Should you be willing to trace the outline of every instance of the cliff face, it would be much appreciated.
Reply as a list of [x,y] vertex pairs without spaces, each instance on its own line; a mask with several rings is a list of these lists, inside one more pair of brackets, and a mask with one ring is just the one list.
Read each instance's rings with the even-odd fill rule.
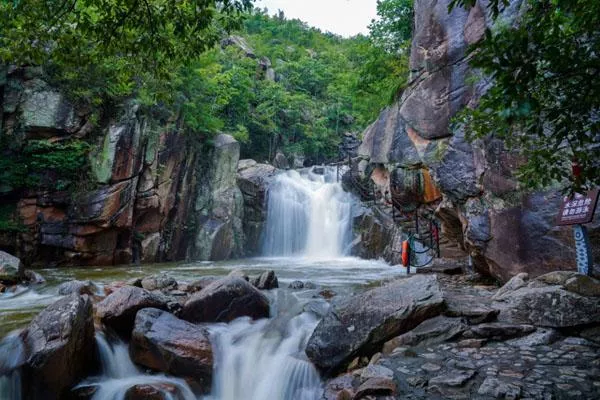
[[[575,255],[571,229],[554,227],[554,222],[560,201],[558,192],[526,193],[519,189],[514,173],[520,161],[517,155],[506,150],[501,143],[491,139],[468,143],[461,128],[450,129],[451,118],[465,106],[474,104],[492,83],[483,76],[474,84],[467,83],[469,76],[478,73],[469,69],[467,54],[467,46],[481,40],[492,19],[486,13],[485,2],[479,2],[470,10],[455,9],[448,15],[448,0],[420,0],[415,2],[415,23],[410,62],[411,80],[400,101],[383,111],[377,121],[365,131],[359,154],[363,160],[358,169],[367,175],[378,168],[384,168],[389,178],[384,182],[377,182],[377,176],[370,176],[380,186],[393,185],[401,187],[407,174],[421,171],[421,181],[427,181],[426,173],[430,173],[436,186],[442,193],[442,200],[437,205],[436,213],[442,224],[442,232],[445,239],[458,244],[459,251],[451,255],[470,254],[477,270],[505,280],[519,272],[538,275],[551,270],[575,268]],[[520,0],[513,0],[501,16],[506,24],[516,20],[522,5]],[[598,247],[598,222],[592,228],[593,246]]]
[[[59,89],[48,84],[40,72],[32,68],[6,70],[0,81],[0,101],[3,107],[2,134],[4,141],[19,143],[21,147],[33,140],[43,139],[55,143],[78,139],[91,144],[89,171],[83,172],[80,180],[66,190],[31,188],[16,190],[1,184],[0,202],[16,206],[16,212],[21,228],[17,233],[1,235],[0,246],[17,254],[30,265],[103,265],[188,259],[218,259],[241,253],[243,244],[241,195],[235,184],[235,170],[239,156],[239,144],[228,135],[219,135],[213,147],[196,143],[182,129],[178,120],[165,120],[145,112],[133,102],[122,105],[103,121],[92,123],[91,112],[71,103]],[[227,251],[220,251],[215,247],[226,247]]]

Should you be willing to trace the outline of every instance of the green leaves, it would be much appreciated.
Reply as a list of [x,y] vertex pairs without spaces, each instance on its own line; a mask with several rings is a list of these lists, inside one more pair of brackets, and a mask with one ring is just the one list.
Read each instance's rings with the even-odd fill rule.
[[[484,74],[494,78],[494,85],[481,99],[477,109],[463,111],[456,120],[463,124],[471,138],[482,138],[492,135],[504,140],[511,149],[521,152],[525,160],[519,174],[523,181],[529,187],[544,187],[560,183],[569,191],[588,189],[600,185],[600,131],[598,122],[600,115],[600,4],[593,0],[544,0],[531,3],[518,28],[504,27],[489,35],[474,50],[471,64]],[[582,166],[583,174],[578,180],[571,175],[571,160],[576,160]]]

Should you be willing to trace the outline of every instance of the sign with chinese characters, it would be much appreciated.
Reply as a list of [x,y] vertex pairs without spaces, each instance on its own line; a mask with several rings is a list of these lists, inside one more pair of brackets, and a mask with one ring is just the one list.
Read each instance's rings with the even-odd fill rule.
[[564,197],[557,220],[557,225],[573,225],[589,223],[593,220],[594,215],[599,195],[599,190],[595,189],[583,194],[576,194],[570,197],[566,196]]

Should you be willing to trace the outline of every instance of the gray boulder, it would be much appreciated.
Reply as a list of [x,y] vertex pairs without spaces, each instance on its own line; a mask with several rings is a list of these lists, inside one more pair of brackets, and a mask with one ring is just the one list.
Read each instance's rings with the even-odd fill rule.
[[85,294],[92,296],[98,293],[99,289],[93,282],[89,281],[83,281],[75,280],[73,281],[65,282],[60,285],[58,289],[59,295],[68,296],[66,295],[76,294],[80,295]]
[[245,280],[241,278],[228,276],[211,284],[199,292],[192,295],[185,304],[181,313],[181,318],[188,321],[196,323],[201,322],[228,322],[242,316],[248,316],[254,319],[265,318],[269,318],[269,302],[267,297]]
[[405,346],[414,346],[419,345],[424,346],[428,346],[449,340],[459,335],[468,328],[459,318],[448,318],[443,316],[439,316],[434,318],[427,320],[420,324],[414,329],[395,338],[385,343],[383,349],[384,353],[391,353],[396,347]]
[[179,319],[167,312],[152,308],[141,309],[137,314],[130,344],[130,352],[134,362],[156,371],[164,372],[196,381],[204,391],[209,391],[211,384],[213,365],[213,356],[211,344],[208,337],[208,333],[201,327]]
[[21,273],[22,265],[20,259],[5,252],[0,251],[0,283],[11,285],[19,282],[21,278]]
[[135,317],[138,311],[144,308],[156,308],[164,310],[168,310],[169,306],[168,298],[154,294],[144,289],[133,286],[126,286],[117,290],[108,296],[96,306],[96,316],[107,326],[113,329],[122,336],[129,337],[133,328]]
[[309,340],[305,353],[320,371],[327,375],[338,371],[358,355],[369,355],[375,353],[387,341],[414,328],[425,320],[440,314],[443,310],[444,302],[436,275],[420,275],[405,279],[398,280],[389,284],[346,299],[335,305],[318,325]]
[[166,274],[159,274],[146,277],[142,279],[141,284],[142,288],[150,291],[157,290],[172,290],[177,288],[177,281],[172,277]]
[[48,307],[35,317],[27,329],[25,340],[30,355],[23,369],[24,394],[23,398],[32,399],[57,399],[66,397],[71,387],[90,373],[95,364],[96,358],[92,304],[88,296],[71,296],[59,300]]
[[257,289],[262,290],[268,290],[280,287],[279,286],[278,279],[275,274],[274,270],[270,270],[264,272],[259,276],[253,279],[252,283]]

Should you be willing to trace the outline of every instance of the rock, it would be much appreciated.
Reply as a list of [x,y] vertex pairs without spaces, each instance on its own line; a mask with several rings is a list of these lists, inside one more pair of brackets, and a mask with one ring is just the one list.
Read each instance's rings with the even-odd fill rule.
[[495,322],[497,323],[485,323],[471,327],[470,333],[472,333],[475,337],[492,339],[497,340],[503,340],[511,338],[523,336],[535,331],[535,327],[531,325],[517,325]]
[[362,370],[361,377],[363,379],[379,378],[383,378],[392,379],[394,375],[392,370],[383,366],[374,364],[369,364]]
[[249,277],[245,271],[241,269],[236,269],[232,271],[226,276],[230,277],[244,279],[245,281],[249,281]]
[[304,283],[301,281],[297,280],[292,282],[288,285],[288,288],[296,290],[303,289],[304,287]]
[[254,59],[257,57],[254,51],[243,37],[235,35],[232,35],[227,38],[221,41],[221,47],[224,48],[230,46],[234,46],[240,49],[244,53],[246,57]]
[[422,365],[421,364],[421,369],[428,372],[436,372],[442,369],[442,366],[432,363],[426,363]]
[[313,283],[309,281],[310,282],[305,282],[304,284],[304,288],[307,289],[311,289],[309,290],[315,289],[318,287]]
[[464,273],[465,265],[464,261],[460,260],[440,258],[435,258],[430,266],[425,267],[417,268],[417,273],[440,273],[450,275],[455,275]]
[[468,371],[462,371],[454,370],[443,374],[435,376],[429,380],[429,387],[439,385],[443,386],[458,387],[463,386],[468,380],[472,379],[475,375],[475,371],[472,370]]
[[45,283],[45,280],[42,275],[32,270],[26,269],[23,273],[23,277],[28,283],[33,284],[40,284]]
[[486,377],[477,392],[480,395],[485,395],[490,396],[497,399],[516,399],[520,398],[521,392],[521,386],[515,382],[506,382],[493,377]]
[[368,395],[395,395],[397,391],[397,386],[393,379],[389,378],[371,378],[359,386],[353,399],[359,399],[363,398]]
[[580,336],[597,344],[600,344],[600,326],[595,326],[597,327],[586,328],[588,329],[583,329],[579,334]]
[[93,282],[89,281],[83,281],[75,280],[73,281],[65,282],[61,284],[58,288],[58,294],[63,296],[67,295],[76,294],[81,295],[86,294],[92,296],[98,294],[99,289]]
[[427,379],[421,376],[412,376],[405,379],[409,386],[420,388],[424,388],[428,383]]
[[240,278],[230,277],[226,277],[211,284],[199,292],[192,295],[185,304],[181,313],[181,318],[188,321],[196,323],[201,322],[228,322],[236,318],[243,316],[248,316],[254,319],[265,318],[269,318],[269,301],[260,291],[244,280]]
[[497,320],[520,324],[532,324],[536,326],[555,328],[563,328],[590,325],[600,323],[600,297],[587,297],[565,290],[559,286],[544,286],[542,287],[523,287],[507,294],[502,297],[502,302],[496,303],[501,310]]
[[449,318],[442,316],[439,316],[425,321],[412,330],[385,343],[383,347],[383,353],[390,354],[396,348],[402,346],[429,346],[449,340],[459,335],[468,328],[460,319],[454,318]]
[[461,317],[466,319],[471,324],[475,324],[494,321],[501,310],[491,307],[491,302],[486,298],[479,296],[452,293],[447,290],[444,294],[447,307],[444,315],[451,317]]
[[218,278],[210,276],[202,277],[188,284],[179,285],[181,289],[188,293],[194,293],[200,291],[214,282],[218,280]]
[[566,282],[568,280],[578,274],[574,271],[553,271],[546,274],[536,277],[535,281],[541,282],[547,285],[558,285],[563,286]]
[[[43,138],[47,137],[49,131],[52,134],[65,134],[74,133],[80,125],[81,122],[71,103],[59,92],[48,88],[44,88],[45,85],[39,84],[39,88],[26,90],[26,94],[22,108],[23,112],[21,122],[23,128],[29,132],[29,137],[38,138]],[[41,82],[39,78],[34,80]]]
[[273,270],[269,270],[264,272],[259,276],[253,280],[252,284],[259,290],[268,290],[273,289],[279,287],[278,280]]
[[69,296],[59,300],[45,309],[33,319],[26,332],[25,342],[29,352],[29,357],[22,371],[24,386],[24,398],[31,399],[57,399],[67,397],[71,387],[89,374],[93,370],[96,360],[96,356],[92,304],[88,296]]
[[418,275],[410,278],[394,281],[389,284],[343,300],[333,306],[326,316],[320,321],[308,342],[306,353],[315,366],[325,374],[330,374],[342,368],[359,354],[373,354],[388,340],[412,329],[425,320],[439,314],[443,307],[443,298],[435,275]]
[[565,289],[571,292],[578,294],[582,296],[595,297],[600,297],[600,281],[591,277],[579,274],[577,274],[567,280],[563,285]]
[[481,348],[488,341],[485,339],[466,339],[458,342],[457,345],[460,348]]
[[275,168],[282,169],[289,169],[289,162],[285,156],[282,152],[277,152],[273,160],[273,165]]
[[187,393],[190,389],[184,388],[183,384],[176,385],[168,382],[163,383],[141,384],[135,385],[128,389],[124,396],[124,400],[164,400],[190,398],[189,397],[191,393]]
[[326,382],[324,388],[323,399],[328,400],[340,400],[345,399],[352,400],[354,392],[353,384],[355,379],[353,375],[350,373],[348,374],[344,374]]
[[203,328],[179,319],[165,311],[152,308],[145,308],[138,312],[136,318],[130,346],[130,353],[134,362],[156,371],[160,371],[177,376],[195,380],[206,392],[210,391],[213,368],[213,354],[208,334]]
[[177,281],[172,277],[166,274],[159,274],[146,277],[141,280],[141,284],[142,288],[151,291],[157,290],[164,291],[173,290],[177,288]]
[[336,296],[336,292],[332,290],[328,289],[324,289],[319,292],[319,296],[323,297],[323,298],[328,300]]
[[511,279],[504,285],[492,296],[492,300],[500,300],[507,294],[527,285],[528,277],[528,273],[519,273]]
[[19,282],[21,278],[21,273],[22,265],[20,259],[0,250],[0,283],[10,285],[15,284]]
[[132,286],[124,286],[108,296],[96,306],[96,315],[103,324],[113,329],[122,336],[128,338],[131,334],[134,324],[135,317],[138,311],[144,308],[157,308],[163,310],[169,310],[168,299],[150,292],[144,289]]
[[535,346],[548,345],[556,341],[561,337],[560,333],[553,329],[538,328],[535,332],[521,338],[513,339],[506,342],[506,343],[516,347],[521,347],[526,346],[531,347]]

